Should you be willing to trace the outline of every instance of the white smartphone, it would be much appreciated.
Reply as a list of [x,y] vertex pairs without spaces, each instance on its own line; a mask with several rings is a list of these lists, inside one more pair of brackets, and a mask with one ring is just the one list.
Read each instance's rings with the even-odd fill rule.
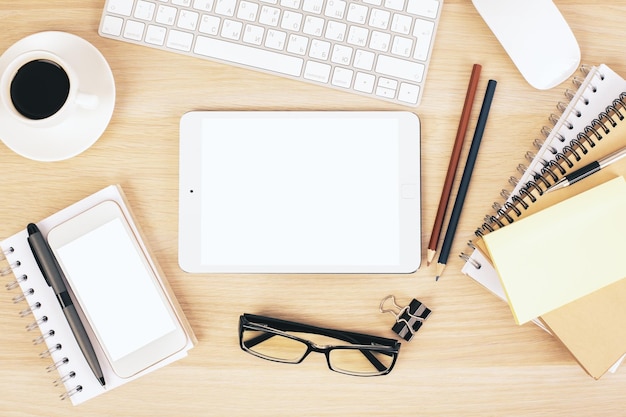
[[113,201],[105,201],[53,228],[48,235],[48,242],[65,275],[76,302],[84,314],[87,323],[116,375],[123,378],[128,378],[183,349],[187,342],[187,336],[171,304],[153,267],[140,244],[140,238],[133,231],[119,205]]

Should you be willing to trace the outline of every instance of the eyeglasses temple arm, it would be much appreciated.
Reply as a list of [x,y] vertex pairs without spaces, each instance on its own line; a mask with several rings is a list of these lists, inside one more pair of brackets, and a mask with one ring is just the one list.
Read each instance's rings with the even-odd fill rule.
[[263,332],[253,338],[247,340],[243,342],[247,348],[252,348],[257,345],[269,339],[274,336],[276,335],[271,333],[265,332]]

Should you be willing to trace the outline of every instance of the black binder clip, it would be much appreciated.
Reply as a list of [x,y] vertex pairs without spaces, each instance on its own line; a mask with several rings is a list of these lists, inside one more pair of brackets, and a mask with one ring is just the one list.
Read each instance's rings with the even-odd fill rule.
[[[408,306],[402,307],[398,306],[393,295],[389,295],[382,300],[379,308],[381,313],[390,313],[395,317],[396,323],[392,328],[393,331],[406,341],[410,341],[415,334],[419,329],[432,311],[419,301],[415,299],[412,300]],[[393,308],[385,308],[384,304],[388,301],[389,299],[393,304]]]

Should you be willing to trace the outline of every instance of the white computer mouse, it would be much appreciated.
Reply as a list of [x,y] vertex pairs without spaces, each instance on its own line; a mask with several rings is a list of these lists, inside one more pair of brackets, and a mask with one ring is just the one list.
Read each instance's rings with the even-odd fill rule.
[[570,77],[580,64],[580,49],[572,31],[562,15],[552,0],[472,0],[475,7],[508,54],[518,69],[531,86],[543,90],[554,87]]

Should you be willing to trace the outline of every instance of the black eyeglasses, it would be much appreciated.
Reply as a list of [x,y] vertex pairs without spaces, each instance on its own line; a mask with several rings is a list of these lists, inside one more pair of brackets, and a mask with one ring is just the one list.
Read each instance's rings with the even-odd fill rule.
[[[271,361],[294,364],[300,363],[312,352],[317,352],[325,354],[329,368],[334,371],[345,374],[357,376],[375,376],[388,374],[392,370],[397,358],[401,344],[396,340],[358,333],[328,329],[268,317],[249,314],[242,314],[239,320],[239,333],[240,345],[243,350],[256,356]],[[324,336],[330,344],[320,345],[301,337],[312,334]],[[340,340],[351,344],[337,344]]]

